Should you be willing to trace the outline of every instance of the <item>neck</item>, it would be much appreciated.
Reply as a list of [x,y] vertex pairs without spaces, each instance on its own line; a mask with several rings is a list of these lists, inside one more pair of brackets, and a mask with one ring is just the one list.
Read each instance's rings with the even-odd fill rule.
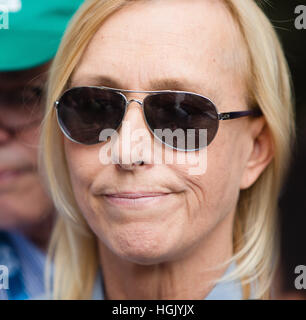
[[232,236],[233,232],[233,218],[234,214],[230,214],[212,231],[181,257],[176,260],[166,261],[158,264],[150,265],[142,265],[124,260],[109,250],[103,243],[99,242],[99,252],[102,268],[105,296],[105,298],[111,300],[119,299],[142,300],[147,300],[189,299],[200,300],[205,298],[214,286],[213,282],[221,277],[224,273],[228,265],[221,268],[215,267],[223,263],[232,256],[233,252]]
[[19,229],[22,234],[30,241],[40,249],[44,252],[46,252],[48,247],[48,245],[52,230],[54,224],[55,216],[54,212],[50,213],[49,211],[49,213],[45,214],[41,220],[36,223],[29,226],[23,226]]

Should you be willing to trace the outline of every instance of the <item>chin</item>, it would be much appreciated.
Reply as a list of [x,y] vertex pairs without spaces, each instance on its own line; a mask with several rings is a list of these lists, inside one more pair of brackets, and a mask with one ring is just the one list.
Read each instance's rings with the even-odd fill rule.
[[171,255],[166,253],[162,254],[156,254],[149,251],[145,252],[140,252],[137,250],[130,250],[127,252],[120,252],[119,255],[122,260],[130,262],[136,264],[145,266],[149,266],[156,265],[161,263],[166,262],[169,260],[169,255]]
[[170,257],[174,255],[176,250],[174,249],[179,246],[174,244],[173,238],[169,237],[166,232],[159,232],[155,234],[151,232],[146,231],[142,230],[144,231],[137,234],[130,232],[122,233],[118,235],[112,242],[111,248],[114,253],[118,256],[124,260],[138,264],[143,265],[151,265],[161,263],[167,261]]

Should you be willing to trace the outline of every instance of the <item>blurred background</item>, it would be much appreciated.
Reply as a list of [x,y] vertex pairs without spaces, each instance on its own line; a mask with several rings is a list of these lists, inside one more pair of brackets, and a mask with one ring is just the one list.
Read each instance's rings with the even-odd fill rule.
[[[306,299],[306,281],[304,282],[305,290],[297,290],[294,285],[296,277],[295,270],[296,266],[301,265],[306,266],[306,29],[296,30],[294,21],[299,15],[295,13],[295,9],[298,5],[302,5],[306,6],[306,0],[269,0],[263,5],[263,9],[269,17],[279,35],[283,45],[292,75],[292,79],[295,93],[296,109],[297,135],[297,143],[294,150],[293,159],[288,177],[283,189],[279,202],[281,217],[280,232],[281,230],[281,263],[278,278],[279,284],[281,291],[281,297],[290,299],[297,298]],[[306,25],[306,18],[303,23]]]

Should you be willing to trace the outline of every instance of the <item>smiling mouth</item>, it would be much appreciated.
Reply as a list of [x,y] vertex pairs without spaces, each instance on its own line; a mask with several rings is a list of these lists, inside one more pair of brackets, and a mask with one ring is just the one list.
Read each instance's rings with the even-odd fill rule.
[[118,198],[137,199],[147,197],[154,197],[163,196],[168,194],[170,193],[158,192],[122,192],[124,193],[106,194],[106,196],[109,196],[117,198]]
[[150,206],[160,204],[169,198],[173,193],[120,193],[116,194],[105,194],[104,196],[107,201],[112,205],[121,206],[121,207],[137,209],[137,208],[141,209]]

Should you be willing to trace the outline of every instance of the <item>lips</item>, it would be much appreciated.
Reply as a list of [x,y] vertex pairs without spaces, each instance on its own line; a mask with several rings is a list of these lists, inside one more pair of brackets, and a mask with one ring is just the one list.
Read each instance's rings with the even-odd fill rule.
[[151,197],[149,198],[155,197],[164,196],[170,193],[158,192],[124,192],[122,193],[108,194],[104,194],[107,196],[117,198],[135,199],[142,198]]
[[154,206],[161,205],[166,202],[172,194],[173,193],[157,192],[119,192],[121,193],[116,193],[104,194],[104,197],[110,205],[115,206],[122,208],[137,210],[142,210],[150,208],[154,208]]

